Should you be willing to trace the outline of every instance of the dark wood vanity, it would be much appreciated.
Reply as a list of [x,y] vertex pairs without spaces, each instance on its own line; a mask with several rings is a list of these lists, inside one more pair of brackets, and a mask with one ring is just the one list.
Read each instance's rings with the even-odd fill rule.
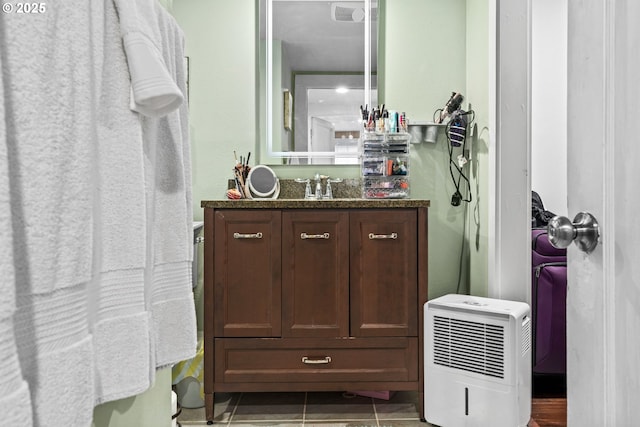
[[214,393],[220,392],[381,390],[410,390],[420,392],[420,411],[422,415],[423,371],[423,306],[427,299],[428,263],[428,201],[406,199],[384,200],[336,199],[332,200],[277,200],[203,201],[204,215],[204,385],[207,422],[214,419]]

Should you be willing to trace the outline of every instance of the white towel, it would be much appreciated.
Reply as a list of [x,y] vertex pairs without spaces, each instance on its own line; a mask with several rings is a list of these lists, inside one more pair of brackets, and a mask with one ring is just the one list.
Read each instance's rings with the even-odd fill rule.
[[[14,333],[13,317],[15,310],[15,288],[16,284],[14,270],[12,226],[8,156],[8,149],[6,136],[4,102],[0,102],[0,278],[2,285],[0,289],[0,412],[3,416],[3,421],[6,425],[25,426],[32,426],[31,400],[27,383],[23,379]],[[0,74],[0,99],[4,100],[2,72]],[[2,16],[0,16],[0,40],[4,39],[2,33]],[[2,58],[0,54],[0,70],[2,70]]]
[[[153,364],[157,367],[163,367],[193,357],[196,351],[197,331],[191,281],[192,243],[191,164],[187,117],[186,94],[183,35],[174,19],[154,0],[115,0],[118,11],[131,78],[136,110],[143,114],[143,135],[145,147],[145,180],[147,191],[148,213],[147,217],[148,245],[147,295],[149,299],[152,318]],[[149,89],[151,101],[161,98],[162,102],[151,102],[144,104],[138,94],[143,92],[140,88]],[[177,93],[172,87],[180,93],[171,102],[167,100]]]
[[[156,353],[156,366],[161,368],[195,356],[197,344],[197,331],[194,301],[191,282],[191,271],[193,256],[193,237],[191,191],[191,161],[188,134],[188,107],[184,102],[178,110],[158,119],[145,119],[145,130],[149,138],[148,142],[156,145],[154,190],[153,233],[153,282],[150,294]],[[164,59],[175,82],[186,95],[186,81],[184,65],[184,40],[182,32],[173,19],[165,10],[159,9],[157,19],[160,30]]]
[[10,173],[16,295],[15,336],[24,377],[30,386],[34,426],[71,425],[85,426],[91,423],[93,407],[93,348],[88,326],[87,290],[92,274],[93,219],[92,214],[94,186],[93,163],[96,136],[94,114],[92,35],[91,2],[78,0],[56,3],[55,10],[40,14],[3,14],[2,19],[2,71],[5,90],[4,99]]
[[165,12],[156,0],[115,0],[119,13],[124,46],[127,56],[131,81],[131,109],[150,117],[161,117],[174,110],[184,101],[183,93],[175,83],[173,77],[169,72],[163,53],[163,47],[160,43],[161,40],[157,25],[153,20],[161,12]]
[[183,100],[182,94],[174,84],[170,84],[166,74],[166,68],[162,66],[162,59],[156,47],[150,43],[149,39],[139,33],[131,33],[124,37],[124,44],[127,54],[131,59],[131,77],[132,81],[131,92],[131,109],[149,116],[161,116],[174,110]]
[[96,353],[96,404],[140,394],[151,385],[149,374],[151,368],[150,315],[147,309],[145,286],[146,248],[146,216],[142,130],[139,115],[129,109],[130,81],[117,12],[113,1],[105,1],[103,19],[104,34],[96,29],[93,36],[104,41],[94,47],[97,90],[100,100],[96,116],[99,142],[98,166],[100,176],[96,220],[96,275],[93,331]]

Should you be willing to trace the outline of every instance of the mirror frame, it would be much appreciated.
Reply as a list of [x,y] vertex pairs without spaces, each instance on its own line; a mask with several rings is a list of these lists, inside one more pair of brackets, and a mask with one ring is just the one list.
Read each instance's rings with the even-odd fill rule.
[[[266,143],[266,158],[277,158],[281,159],[296,158],[335,158],[335,152],[283,151],[273,151],[273,64],[272,59],[273,55],[272,44],[273,28],[272,24],[273,20],[273,1],[284,1],[282,0],[266,0],[266,21],[265,25],[266,31],[266,62],[265,66],[266,70],[266,80],[265,84],[266,92],[266,121],[265,125],[266,133],[265,137]],[[371,106],[371,49],[372,45],[371,34],[371,0],[363,0],[365,12],[364,23],[364,87],[365,97],[363,101],[363,105]],[[262,146],[262,139],[258,142]]]

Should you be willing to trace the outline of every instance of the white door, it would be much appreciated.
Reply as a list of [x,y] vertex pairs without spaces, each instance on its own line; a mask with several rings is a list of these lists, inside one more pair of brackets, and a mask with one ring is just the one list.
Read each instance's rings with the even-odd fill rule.
[[571,244],[568,254],[567,344],[568,425],[621,427],[638,425],[640,402],[640,218],[638,214],[640,206],[640,141],[637,128],[640,116],[640,2],[636,0],[592,0],[588,1],[569,1],[568,22],[568,210],[571,217],[580,211],[589,211],[600,221],[600,243],[593,253],[585,254]]
[[[571,217],[582,211],[590,212],[600,221],[600,243],[592,253],[586,255],[571,244],[568,251],[567,352],[568,427],[596,426],[611,427],[629,427],[639,425],[640,411],[640,200],[640,143],[637,126],[640,121],[640,25],[640,0],[570,0],[568,4],[568,34],[567,177],[568,211]],[[496,14],[496,132],[493,212],[489,295],[507,299],[528,300],[530,287],[522,286],[530,257],[528,222],[530,215],[529,145],[530,71],[529,34],[530,13],[529,0],[492,0]]]

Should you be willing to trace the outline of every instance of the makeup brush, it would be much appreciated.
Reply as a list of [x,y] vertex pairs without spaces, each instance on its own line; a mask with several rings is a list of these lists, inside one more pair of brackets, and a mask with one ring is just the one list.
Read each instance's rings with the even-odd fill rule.
[[245,160],[245,163],[243,169],[244,179],[246,180],[248,176],[248,174],[250,170],[249,164],[249,160],[251,155],[251,152],[249,152]]

